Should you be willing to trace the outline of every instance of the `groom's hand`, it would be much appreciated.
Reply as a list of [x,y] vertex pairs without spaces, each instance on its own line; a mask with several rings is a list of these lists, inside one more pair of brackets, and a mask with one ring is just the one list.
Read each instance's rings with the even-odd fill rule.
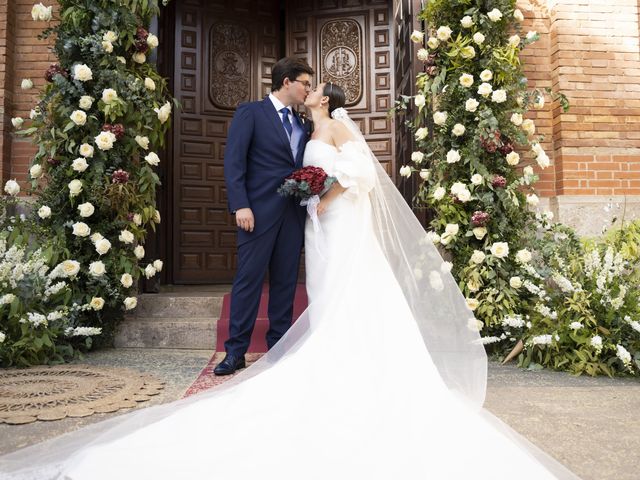
[[254,226],[255,222],[253,213],[250,208],[241,208],[236,211],[235,215],[236,219],[236,223],[238,227],[246,231],[251,232],[254,230]]

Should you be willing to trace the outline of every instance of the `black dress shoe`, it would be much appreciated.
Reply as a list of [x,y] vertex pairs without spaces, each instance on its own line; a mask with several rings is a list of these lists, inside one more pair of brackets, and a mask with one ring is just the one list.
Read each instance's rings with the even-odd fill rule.
[[236,370],[246,367],[245,359],[244,355],[241,356],[229,354],[226,354],[225,358],[216,366],[213,373],[217,376],[229,375],[235,373]]

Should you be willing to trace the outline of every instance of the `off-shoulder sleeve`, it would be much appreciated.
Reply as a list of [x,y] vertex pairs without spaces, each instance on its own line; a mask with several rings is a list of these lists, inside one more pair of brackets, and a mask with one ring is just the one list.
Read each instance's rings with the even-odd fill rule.
[[343,195],[349,198],[355,199],[362,194],[366,194],[375,186],[376,174],[374,164],[367,147],[355,141],[349,141],[342,145],[337,154],[334,169],[334,175],[339,183],[346,189]]

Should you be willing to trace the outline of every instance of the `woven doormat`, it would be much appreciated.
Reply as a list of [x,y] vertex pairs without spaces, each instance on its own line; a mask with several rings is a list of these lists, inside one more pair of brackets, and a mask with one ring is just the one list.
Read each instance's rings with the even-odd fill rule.
[[61,365],[29,368],[0,370],[0,423],[15,424],[27,424],[38,420],[45,421],[59,420],[68,417],[83,417],[98,413],[112,413],[121,409],[132,408],[158,394],[164,387],[164,383],[151,376],[130,370],[121,368],[81,365]]
[[[200,373],[198,377],[192,385],[188,388],[183,397],[184,398],[192,395],[212,388],[223,383],[238,374],[241,370],[237,370],[235,374],[223,376],[215,376],[213,372],[215,366],[225,357],[225,352],[217,352],[212,357],[205,368]],[[264,353],[247,353],[245,356],[246,362],[248,367],[264,355]]]

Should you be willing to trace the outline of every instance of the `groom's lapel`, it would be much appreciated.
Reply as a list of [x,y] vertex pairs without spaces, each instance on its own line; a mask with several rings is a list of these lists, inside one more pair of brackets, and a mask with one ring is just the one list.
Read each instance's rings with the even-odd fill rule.
[[290,143],[279,115],[269,97],[266,97],[262,102],[262,106],[264,111],[266,115],[270,120],[283,146],[286,150],[292,163],[296,163],[292,153]]
[[307,122],[303,122],[301,117],[296,110],[293,110],[294,116],[297,122],[297,123],[301,130],[302,134],[298,142],[297,156],[296,160],[296,164],[298,164],[302,156],[303,156],[305,147],[310,135],[309,128]]

